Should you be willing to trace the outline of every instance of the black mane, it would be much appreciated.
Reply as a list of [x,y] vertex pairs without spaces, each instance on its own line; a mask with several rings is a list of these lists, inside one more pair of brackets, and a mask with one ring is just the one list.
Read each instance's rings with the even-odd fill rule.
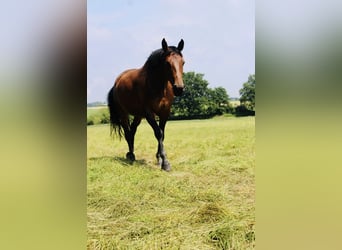
[[154,69],[161,65],[163,65],[163,61],[164,62],[166,57],[171,53],[174,52],[182,56],[182,53],[174,46],[168,46],[169,50],[166,52],[165,53],[163,49],[160,49],[153,51],[146,61],[144,65],[144,67],[148,70]]

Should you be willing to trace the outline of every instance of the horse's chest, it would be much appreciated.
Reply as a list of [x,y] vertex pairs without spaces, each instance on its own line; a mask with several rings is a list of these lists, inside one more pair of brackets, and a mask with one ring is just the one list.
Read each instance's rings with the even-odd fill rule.
[[170,106],[170,101],[166,98],[161,98],[161,99],[157,101],[155,107],[157,110],[161,110],[161,111],[165,110],[169,110],[171,105]]
[[158,115],[168,115],[170,111],[173,100],[173,96],[169,88],[167,88],[160,94],[153,98],[151,98],[151,103],[150,101],[153,111]]

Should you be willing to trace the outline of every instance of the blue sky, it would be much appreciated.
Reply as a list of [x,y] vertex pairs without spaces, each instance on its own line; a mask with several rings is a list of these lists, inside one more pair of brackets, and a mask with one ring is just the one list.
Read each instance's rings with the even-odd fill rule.
[[105,101],[108,90],[113,86],[115,78],[123,71],[129,68],[140,68],[152,51],[161,47],[161,41],[164,37],[170,45],[177,45],[181,38],[185,41],[183,53],[186,63],[183,68],[185,72],[192,71],[203,73],[211,88],[221,86],[225,88],[230,97],[239,97],[239,90],[247,80],[249,75],[255,73],[255,8],[254,1],[246,0],[215,0],[211,1],[193,0],[149,0],[145,1],[131,0],[101,1],[89,0],[87,5],[88,45],[88,67],[87,98],[88,102],[99,101]]

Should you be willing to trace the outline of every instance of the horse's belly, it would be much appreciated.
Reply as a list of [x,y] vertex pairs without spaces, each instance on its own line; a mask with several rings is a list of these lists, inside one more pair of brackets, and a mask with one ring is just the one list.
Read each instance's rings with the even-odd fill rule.
[[122,107],[125,111],[131,115],[138,116],[144,116],[145,111],[143,107],[144,106],[141,102],[134,100],[127,99],[125,98],[121,98],[121,102],[120,102]]

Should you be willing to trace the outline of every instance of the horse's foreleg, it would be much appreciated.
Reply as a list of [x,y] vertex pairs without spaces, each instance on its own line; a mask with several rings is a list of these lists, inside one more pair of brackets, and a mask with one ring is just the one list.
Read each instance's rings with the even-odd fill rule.
[[159,127],[154,117],[154,115],[148,114],[150,115],[146,115],[146,119],[153,129],[154,130],[154,134],[158,142],[158,150],[156,155],[158,160],[161,158],[161,168],[166,171],[170,171],[171,170],[171,166],[167,159],[166,152],[165,152],[163,143],[164,137],[164,130],[166,122],[167,121],[160,120],[160,124]]
[[[162,132],[162,136],[161,141],[163,146],[165,135],[165,130],[166,120],[162,119],[160,119],[159,124],[159,128],[160,128]],[[156,155],[157,159],[157,160],[161,166],[162,163],[162,160],[161,155],[162,147],[161,149],[159,142],[158,145],[158,150]],[[165,150],[164,153],[165,155]]]

